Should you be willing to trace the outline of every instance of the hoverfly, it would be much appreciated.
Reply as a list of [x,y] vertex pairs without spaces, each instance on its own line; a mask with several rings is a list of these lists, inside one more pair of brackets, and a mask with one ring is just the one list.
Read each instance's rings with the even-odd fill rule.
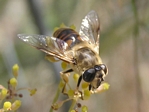
[[98,14],[94,11],[90,11],[85,17],[82,21],[81,26],[79,33],[74,30],[70,28],[61,28],[55,31],[53,35],[53,36],[38,35],[34,35],[18,34],[18,37],[23,41],[40,50],[53,57],[55,57],[69,64],[70,64],[71,68],[65,71],[62,71],[61,74],[66,74],[74,71],[80,75],[79,79],[78,80],[77,87],[78,89],[81,82],[82,78],[84,81],[89,83],[89,90],[93,90],[99,87],[102,81],[104,81],[104,77],[105,77],[108,71],[108,70],[105,64],[103,64],[101,59],[99,55],[99,44],[100,24]]

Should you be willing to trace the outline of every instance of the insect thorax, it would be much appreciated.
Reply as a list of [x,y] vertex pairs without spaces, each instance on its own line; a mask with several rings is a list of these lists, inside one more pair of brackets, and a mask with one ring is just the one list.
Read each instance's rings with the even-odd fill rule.
[[76,54],[76,56],[77,66],[81,69],[87,69],[93,67],[95,65],[99,64],[99,59],[98,55],[89,48],[88,47],[84,47],[79,49],[78,49],[75,54]]

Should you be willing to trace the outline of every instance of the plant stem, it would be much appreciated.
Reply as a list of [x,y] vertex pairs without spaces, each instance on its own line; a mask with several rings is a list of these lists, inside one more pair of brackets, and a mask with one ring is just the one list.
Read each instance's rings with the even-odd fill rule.
[[[57,99],[58,100],[60,93],[60,88],[58,87],[56,94],[53,100],[52,104],[56,103]],[[53,112],[52,105],[49,112]]]
[[137,8],[136,4],[137,0],[132,0],[132,5],[134,16],[135,23],[134,26],[134,39],[133,37],[134,41],[134,63],[135,81],[137,89],[136,90],[137,104],[136,106],[137,112],[141,112],[141,104],[142,94],[141,83],[139,69],[139,60],[138,56],[139,52],[138,53],[139,49],[138,45],[139,39],[139,21]]
[[77,100],[75,99],[74,99],[73,98],[72,103],[70,107],[68,112],[69,112],[73,109],[76,104]]

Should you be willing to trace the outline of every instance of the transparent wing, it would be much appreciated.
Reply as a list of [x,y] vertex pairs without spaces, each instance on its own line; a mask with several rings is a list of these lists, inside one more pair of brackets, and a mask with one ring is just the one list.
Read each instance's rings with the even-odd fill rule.
[[96,45],[96,46],[98,45],[99,47],[99,40],[100,28],[100,24],[98,14],[94,11],[90,11],[85,17],[82,21],[82,22],[81,26],[80,31],[79,33],[82,39],[82,40],[87,41],[91,43]]
[[71,63],[73,63],[73,59],[70,57],[66,57],[68,56],[64,53],[69,49],[67,43],[62,40],[59,39],[54,37],[51,37],[43,35],[30,35],[22,34],[18,34],[18,37],[23,41],[36,48],[44,52],[49,55],[53,56],[60,59],[61,60]]

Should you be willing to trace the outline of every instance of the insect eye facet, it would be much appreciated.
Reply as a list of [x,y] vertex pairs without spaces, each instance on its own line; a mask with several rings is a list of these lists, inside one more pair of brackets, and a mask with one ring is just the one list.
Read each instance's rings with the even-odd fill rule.
[[87,82],[91,82],[95,77],[95,69],[91,68],[91,69],[86,70],[83,75],[83,80]]

